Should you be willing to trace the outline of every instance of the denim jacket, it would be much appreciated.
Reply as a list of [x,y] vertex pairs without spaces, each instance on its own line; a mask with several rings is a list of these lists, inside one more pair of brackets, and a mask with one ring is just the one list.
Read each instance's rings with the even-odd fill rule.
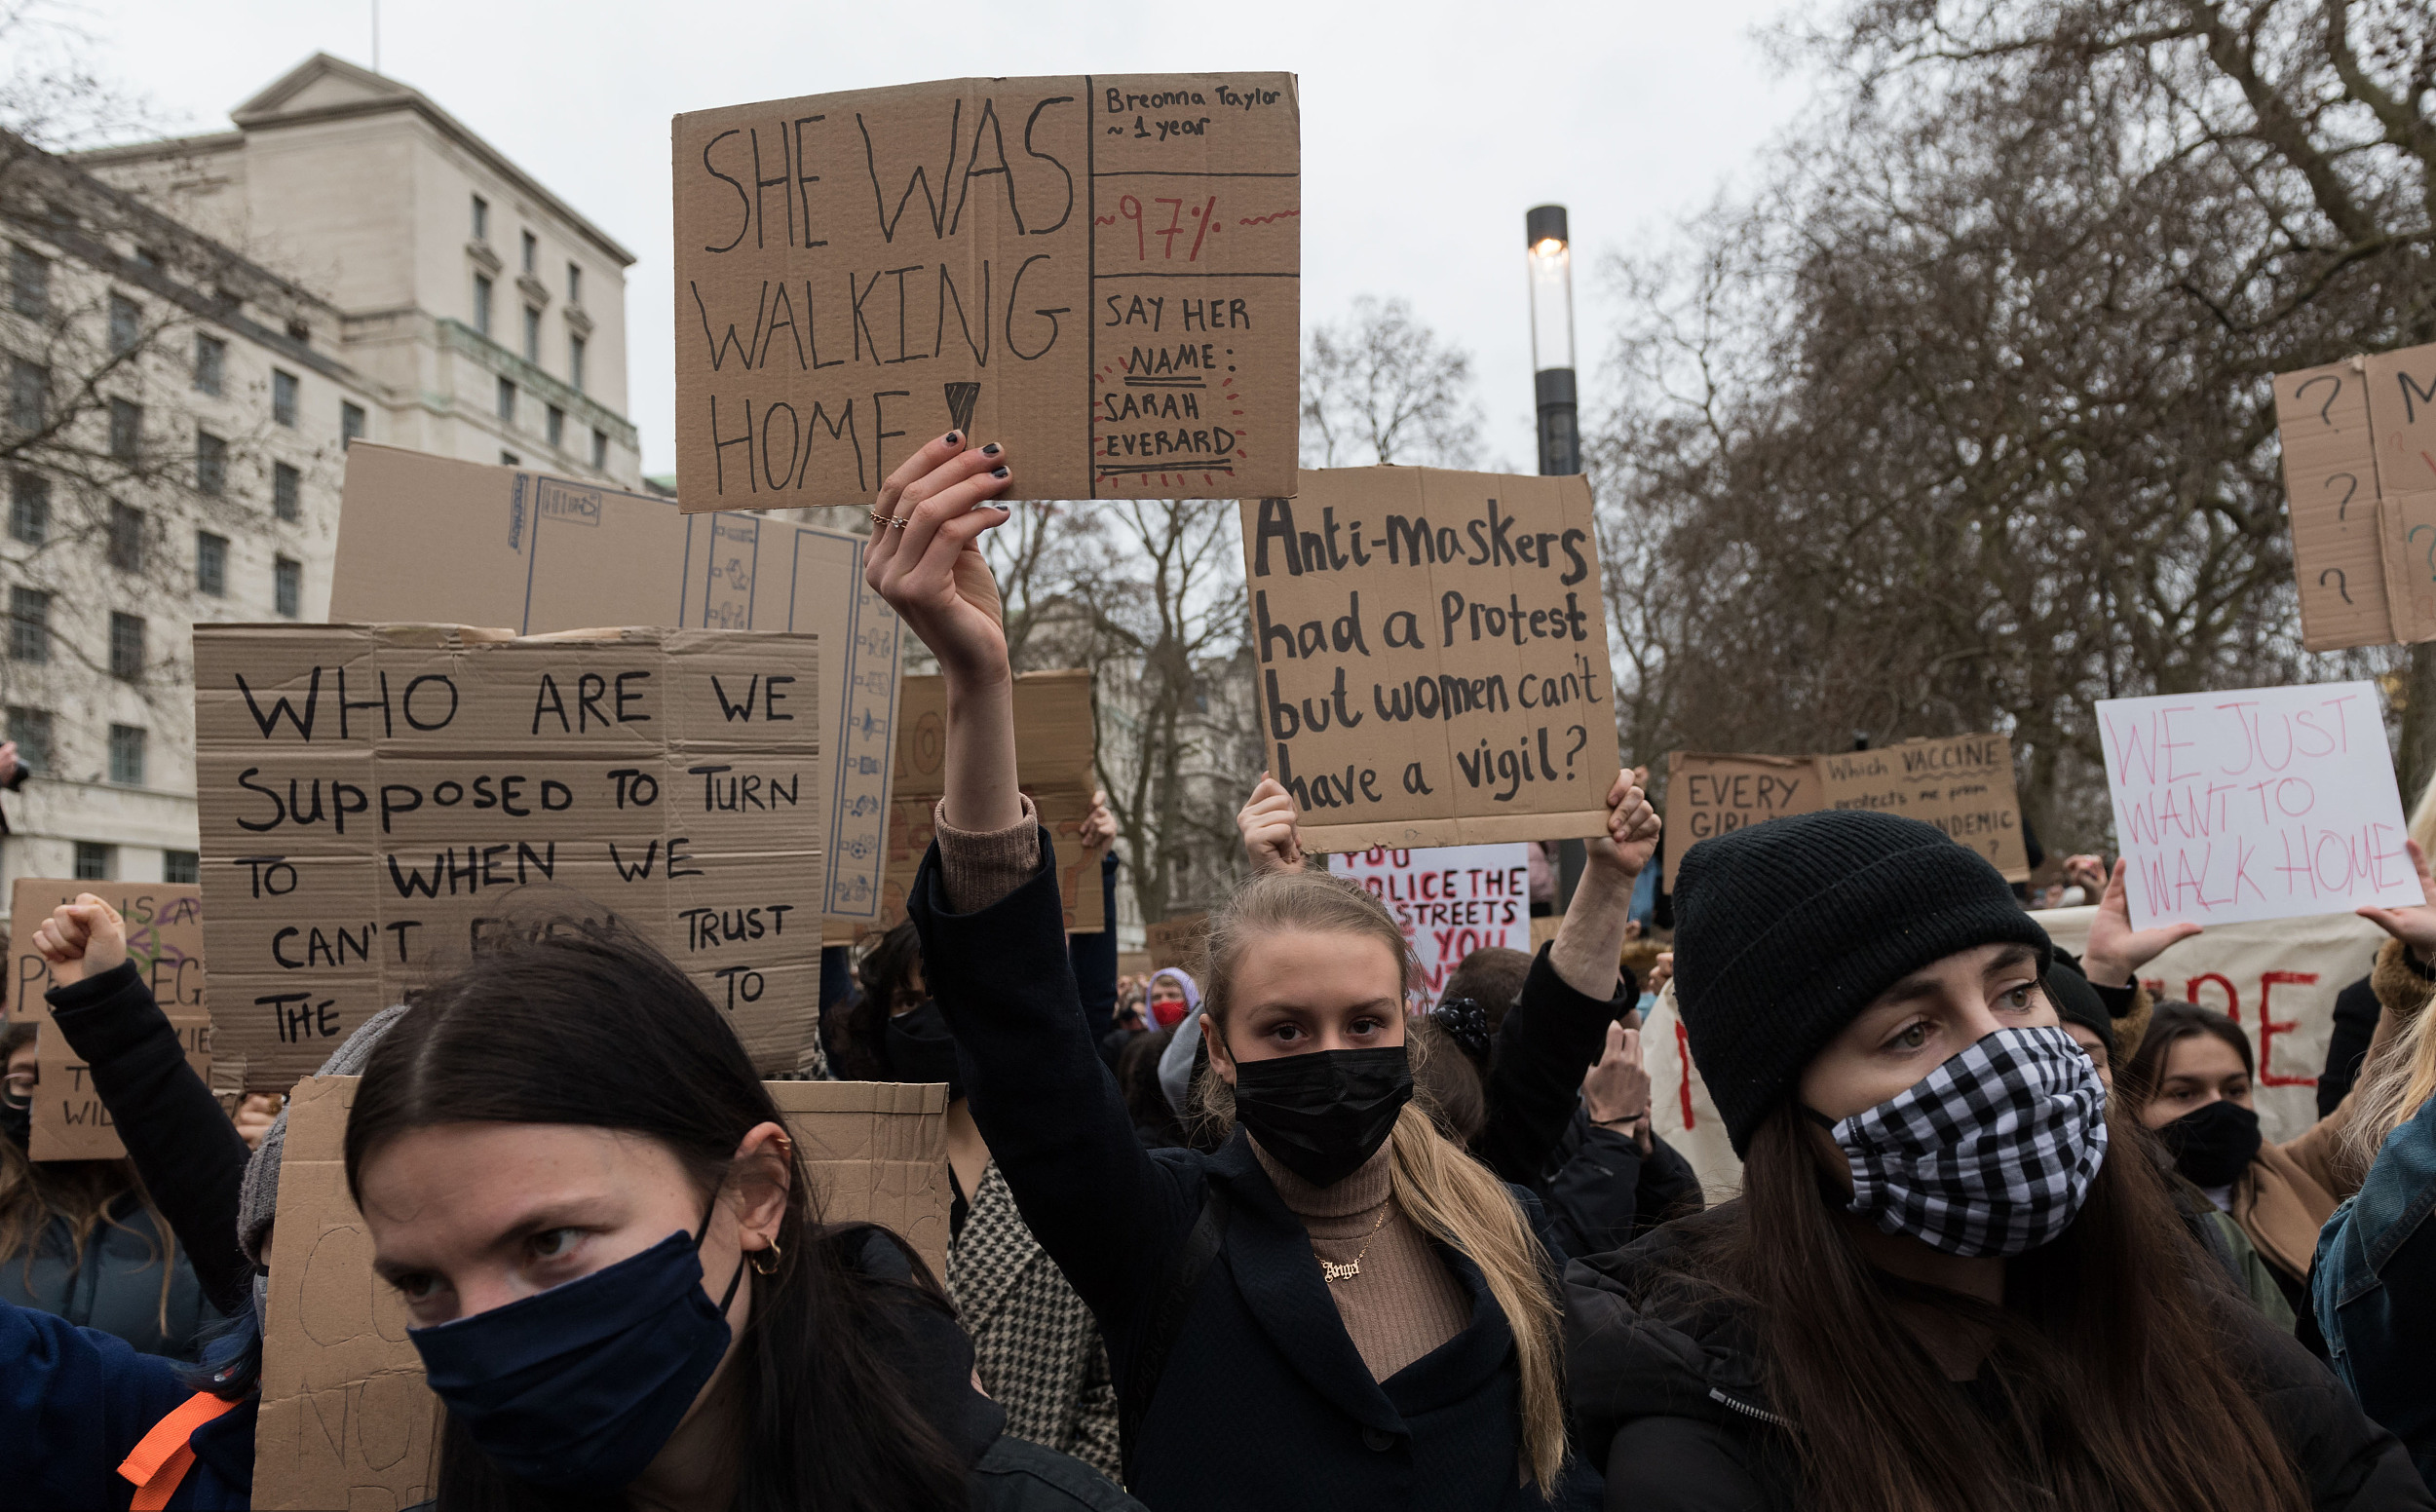
[[2421,1477],[2436,1491],[2436,1098],[2388,1136],[2359,1192],[2340,1206],[2322,1230],[2316,1254],[2311,1299],[2337,1373],[2351,1387],[2369,1416],[2403,1440]]

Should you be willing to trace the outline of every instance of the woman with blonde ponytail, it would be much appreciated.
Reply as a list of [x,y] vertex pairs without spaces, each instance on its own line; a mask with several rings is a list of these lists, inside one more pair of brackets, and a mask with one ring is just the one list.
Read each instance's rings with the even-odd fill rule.
[[[1555,1258],[1535,1234],[1535,1207],[1439,1134],[1414,1097],[1404,1003],[1414,965],[1385,908],[1358,888],[1316,874],[1272,875],[1246,884],[1213,921],[1200,1029],[1210,1050],[1212,1114],[1233,1127],[1217,1153],[1141,1149],[1121,1094],[1098,1063],[1068,968],[1054,853],[1016,779],[1010,675],[994,585],[975,543],[1009,514],[990,501],[1009,482],[1008,454],[949,433],[917,452],[882,489],[866,578],[935,654],[947,684],[948,725],[936,842],[907,900],[921,936],[926,980],[957,1041],[970,1109],[1029,1227],[1098,1318],[1118,1387],[1127,1488],[1157,1512],[1308,1506],[1336,1512],[1542,1507],[1556,1491],[1566,1458]],[[1638,786],[1618,780],[1605,841],[1645,863],[1658,825]]]

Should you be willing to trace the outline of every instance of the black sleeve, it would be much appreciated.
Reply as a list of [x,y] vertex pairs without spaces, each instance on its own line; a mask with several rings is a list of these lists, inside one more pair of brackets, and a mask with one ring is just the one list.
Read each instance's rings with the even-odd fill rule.
[[2140,984],[2136,978],[2133,982],[2117,986],[2110,986],[2091,982],[2091,986],[2107,1009],[2111,1019],[2118,1021],[2131,1014]]
[[1572,1153],[1544,1183],[1544,1199],[1552,1228],[1564,1249],[1573,1256],[1597,1256],[1623,1247],[1634,1229],[1645,1161],[1635,1141],[1625,1134],[1592,1125],[1579,1110],[1575,1115],[1579,1142]]
[[1100,868],[1104,927],[1096,933],[1068,935],[1068,950],[1083,1014],[1093,1040],[1101,1040],[1113,1030],[1118,994],[1118,952],[1116,879],[1119,862],[1113,850],[1102,857]]
[[1658,1226],[1704,1211],[1705,1194],[1696,1171],[1681,1153],[1653,1132],[1653,1151],[1642,1162],[1632,1237],[1637,1238]]
[[97,976],[48,992],[55,1022],[73,1052],[87,1062],[95,1088],[154,1202],[184,1248],[207,1297],[223,1314],[238,1315],[251,1306],[252,1267],[237,1244],[240,1191],[250,1152],[210,1090],[191,1070],[174,1031],[132,961]]
[[1048,836],[1041,830],[1042,867],[1018,889],[973,914],[949,912],[934,842],[908,895],[908,911],[920,932],[928,985],[957,1042],[961,1073],[976,1126],[1009,1184],[1024,1222],[1101,1323],[1114,1360],[1125,1358],[1144,1277],[1158,1276],[1199,1214],[1199,1165],[1154,1161],[1137,1137],[1115,1079],[1103,1067],[1078,1005]]
[[1534,961],[1523,989],[1502,1026],[1487,1083],[1488,1119],[1474,1150],[1508,1184],[1536,1186],[1575,1109],[1582,1077],[1604,1050],[1607,1026],[1622,1007],[1638,1000],[1638,987],[1626,976],[1622,993],[1602,1001],[1573,990],[1552,967],[1549,947],[1543,946]]
[[2374,1034],[2381,1007],[2367,975],[2341,990],[2335,1002],[2325,1064],[2317,1083],[2316,1098],[2320,1118],[2329,1116],[2354,1084]]
[[1757,1512],[1771,1503],[1745,1467],[1735,1438],[1718,1425],[1683,1418],[1644,1417],[1625,1423],[1613,1439],[1606,1454],[1606,1512]]
[[9,791],[19,791],[28,779],[30,774],[28,766],[21,759],[17,765],[13,774],[5,785]]

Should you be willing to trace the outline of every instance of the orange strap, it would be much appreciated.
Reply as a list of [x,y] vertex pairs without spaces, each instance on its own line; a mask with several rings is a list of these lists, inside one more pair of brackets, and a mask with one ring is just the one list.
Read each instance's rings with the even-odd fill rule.
[[161,1512],[183,1480],[195,1458],[190,1440],[193,1432],[236,1407],[239,1403],[200,1391],[173,1410],[144,1436],[121,1464],[117,1472],[136,1486],[131,1504],[131,1512]]

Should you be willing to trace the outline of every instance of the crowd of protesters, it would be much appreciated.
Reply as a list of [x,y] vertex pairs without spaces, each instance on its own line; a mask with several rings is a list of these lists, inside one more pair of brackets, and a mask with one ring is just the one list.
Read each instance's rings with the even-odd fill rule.
[[[678,968],[627,929],[537,895],[471,959],[360,1028],[324,1070],[356,1077],[343,1174],[438,1402],[438,1508],[1236,1508],[1995,1509],[2436,1509],[2436,795],[2412,820],[2424,906],[2364,911],[2387,939],[2341,1000],[2316,1123],[2284,1142],[2262,1134],[2251,1040],[2224,1014],[2154,996],[2141,972],[2193,927],[2133,928],[2122,867],[2075,856],[2032,904],[2093,907],[2083,951],[2064,954],[1989,862],[1914,820],[1854,811],[1777,819],[1691,847],[1653,925],[1659,825],[1637,768],[1618,777],[1569,894],[1535,857],[1534,895],[1555,931],[1538,951],[1478,950],[1416,1014],[1411,948],[1379,899],[1305,855],[1293,799],[1264,776],[1237,816],[1249,875],[1214,912],[1197,967],[1121,976],[1114,929],[1068,935],[1054,846],[1017,783],[1009,655],[979,548],[1015,463],[952,432],[910,458],[880,495],[866,575],[935,657],[949,688],[937,831],[895,929],[823,958],[821,1002],[797,1076],[944,1084],[949,1234],[943,1274],[889,1229],[835,1221],[769,1089],[720,1014]],[[29,1025],[0,1032],[0,1507],[248,1507],[285,1115],[214,1097],[127,956],[125,922],[89,895],[40,925],[52,1017],[126,1145],[122,1161],[33,1162],[26,1133],[41,1076]],[[1712,1192],[1657,1130],[1640,1030],[1663,993],[1742,1168],[1738,1193]],[[1116,828],[1097,806],[1078,837],[1115,916]]]

